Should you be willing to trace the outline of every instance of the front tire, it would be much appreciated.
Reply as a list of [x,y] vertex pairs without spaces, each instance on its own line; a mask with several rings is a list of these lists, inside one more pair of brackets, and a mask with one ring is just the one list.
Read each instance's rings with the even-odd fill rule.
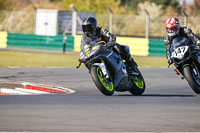
[[113,95],[114,91],[114,87],[113,82],[106,78],[103,74],[99,66],[93,66],[91,69],[91,75],[94,82],[96,86],[99,90],[99,91],[103,93],[104,95],[109,96]]
[[200,94],[200,76],[199,69],[193,65],[192,66],[188,65],[189,66],[185,66],[183,69],[184,76],[187,81],[189,85],[193,90],[195,93]]
[[128,91],[133,95],[142,95],[144,92],[146,87],[144,79],[141,73],[137,67],[136,70],[138,74],[139,72],[139,75],[135,76],[137,75],[130,75],[130,77],[133,83],[134,87],[130,90]]

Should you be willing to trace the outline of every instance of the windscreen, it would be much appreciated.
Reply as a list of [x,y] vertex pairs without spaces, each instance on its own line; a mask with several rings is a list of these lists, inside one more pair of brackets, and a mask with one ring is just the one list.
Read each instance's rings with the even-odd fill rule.
[[190,40],[185,37],[179,37],[175,38],[172,42],[172,48],[175,49],[178,47],[188,45]]

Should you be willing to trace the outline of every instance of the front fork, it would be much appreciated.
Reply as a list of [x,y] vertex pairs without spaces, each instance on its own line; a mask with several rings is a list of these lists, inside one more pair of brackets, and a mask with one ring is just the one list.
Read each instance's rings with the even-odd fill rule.
[[175,73],[175,74],[180,75],[182,80],[184,79],[184,75],[176,68],[174,69]]
[[[182,65],[184,66],[179,66],[176,64],[174,64],[175,68],[174,70],[175,74],[180,75],[182,80],[184,79],[183,70],[183,69],[185,66],[186,65],[189,65],[189,64]],[[179,69],[180,67],[182,70],[181,72]]]
[[[174,70],[176,74],[181,76],[181,79],[185,79],[183,73],[179,71],[178,67],[175,63],[174,67],[175,65],[175,70]],[[190,67],[192,66],[189,64],[183,64],[185,65],[181,66],[182,72],[183,70],[183,68],[187,66],[191,66]],[[193,67],[192,70],[195,74],[197,73],[195,69]],[[194,69],[194,70],[193,71],[193,69]]]
[[112,78],[106,66],[104,61],[102,60],[101,59],[101,63],[95,63],[91,66],[96,66],[100,67],[100,68],[102,72],[104,77],[105,75],[106,79],[110,79],[112,82]]

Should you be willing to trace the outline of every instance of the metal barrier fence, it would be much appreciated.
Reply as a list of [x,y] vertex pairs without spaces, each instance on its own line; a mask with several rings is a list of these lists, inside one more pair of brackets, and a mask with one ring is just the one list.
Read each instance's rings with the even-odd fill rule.
[[[18,48],[35,49],[52,50],[58,50],[62,51],[64,49],[62,41],[63,39],[63,35],[51,36],[44,36],[32,34],[28,34],[12,33],[8,33],[7,38],[7,47],[10,48]],[[70,35],[67,35],[68,38],[66,42],[66,48],[65,46],[66,51],[73,51],[74,49],[74,37]]]
[[[6,31],[12,33],[28,33],[32,34],[35,33],[35,11],[30,10],[32,11],[0,11],[0,31]],[[128,14],[115,14],[114,12],[112,19],[112,29],[112,33],[119,36],[132,36],[145,37],[146,27],[146,17],[144,14],[143,16]],[[149,37],[162,37],[166,35],[165,27],[165,23],[168,18],[173,17],[171,16],[162,16],[155,18],[152,19],[150,15],[149,28],[148,26]],[[187,26],[191,28],[195,34],[200,34],[200,24],[199,26],[200,17],[194,17],[188,16],[187,21]],[[110,16],[109,12],[107,13],[96,13],[96,17],[98,21],[98,25],[107,29],[110,29],[109,24],[109,16]],[[184,26],[184,16],[176,16],[178,17],[180,21],[182,26]]]

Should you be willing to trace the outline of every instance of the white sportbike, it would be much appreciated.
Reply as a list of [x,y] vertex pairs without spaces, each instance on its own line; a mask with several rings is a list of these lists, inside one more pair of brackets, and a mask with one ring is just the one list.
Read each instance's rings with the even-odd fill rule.
[[193,90],[195,93],[200,94],[200,51],[196,49],[195,50],[195,46],[192,41],[185,37],[178,37],[173,40],[170,50],[170,57],[174,64],[176,74],[181,75],[182,79],[186,79],[189,85]]

